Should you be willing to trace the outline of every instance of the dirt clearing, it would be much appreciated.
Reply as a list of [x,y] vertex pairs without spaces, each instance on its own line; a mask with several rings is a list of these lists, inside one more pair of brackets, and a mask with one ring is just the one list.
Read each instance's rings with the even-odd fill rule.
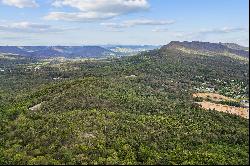
[[242,107],[238,107],[221,104],[217,103],[223,101],[231,101],[236,102],[236,100],[219,94],[213,93],[196,93],[192,95],[194,96],[192,97],[196,98],[200,98],[204,99],[199,102],[195,102],[198,104],[203,108],[207,110],[215,110],[221,112],[229,113],[230,114],[234,114],[240,116],[244,118],[249,119],[249,108]]
[[219,104],[212,103],[210,102],[204,101],[202,102],[195,102],[200,105],[201,105],[201,107],[207,110],[209,110],[209,109],[213,110],[213,109],[217,111],[222,112],[233,114],[240,116],[244,118],[249,119],[249,110],[248,108],[236,107],[230,106]]
[[193,94],[193,96],[194,98],[199,97],[205,99],[209,99],[213,101],[236,101],[233,99],[219,94],[213,93],[197,93]]

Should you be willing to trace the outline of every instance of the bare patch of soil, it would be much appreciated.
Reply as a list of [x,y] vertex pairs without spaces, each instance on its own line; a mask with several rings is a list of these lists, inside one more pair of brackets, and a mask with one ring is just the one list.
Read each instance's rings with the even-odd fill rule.
[[207,110],[215,110],[221,112],[229,113],[230,114],[234,114],[240,116],[244,118],[249,119],[249,110],[248,108],[236,107],[230,106],[219,104],[212,103],[210,102],[204,101],[202,102],[195,102],[200,105],[201,105],[201,107]]
[[201,98],[205,100],[209,100],[210,101],[195,102],[198,104],[203,108],[207,110],[215,110],[221,112],[229,113],[230,114],[234,114],[240,116],[244,118],[249,119],[249,110],[248,108],[238,107],[231,106],[220,104],[214,103],[212,102],[229,101],[237,101],[233,99],[219,94],[213,93],[196,93],[192,95],[194,96],[192,97],[197,98]]
[[213,101],[236,101],[233,99],[219,94],[213,93],[197,93],[193,94],[193,96],[194,98],[199,97],[205,99],[209,99]]
[[29,110],[34,111],[39,110],[41,107],[42,103],[41,103],[39,104],[38,104],[30,108],[29,109]]

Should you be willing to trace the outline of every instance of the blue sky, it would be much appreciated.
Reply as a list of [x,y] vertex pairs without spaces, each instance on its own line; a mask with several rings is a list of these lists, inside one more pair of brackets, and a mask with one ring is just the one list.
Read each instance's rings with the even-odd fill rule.
[[168,43],[173,40],[178,40],[182,41],[186,40],[190,41],[194,40],[216,42],[232,42],[247,46],[249,45],[249,8],[249,4],[248,0],[0,0],[0,45],[89,45],[112,44],[144,44],[163,45]]

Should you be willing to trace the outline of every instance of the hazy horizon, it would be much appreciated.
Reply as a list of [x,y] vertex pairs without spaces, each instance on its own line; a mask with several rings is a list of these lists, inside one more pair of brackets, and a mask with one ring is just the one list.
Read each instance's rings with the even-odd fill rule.
[[[108,46],[160,46],[158,47],[163,46],[168,44],[173,41],[170,41],[170,42],[163,44],[118,44],[120,43],[116,44],[86,44],[70,45],[59,45],[61,44],[55,45],[0,45],[1,46],[21,46],[19,47],[24,46],[22,47],[29,46],[52,46],[50,47],[57,46],[101,46],[99,47]],[[249,47],[249,45],[245,45],[237,43],[232,43],[231,41],[232,44],[237,44],[241,46],[248,47]],[[216,42],[209,42],[210,43],[219,43],[220,41]],[[197,41],[200,42],[207,42],[209,41]],[[229,42],[222,42],[220,43],[225,43],[231,43]],[[189,42],[194,42],[192,41],[186,41]],[[179,40],[181,41],[179,42],[185,42],[183,41]]]

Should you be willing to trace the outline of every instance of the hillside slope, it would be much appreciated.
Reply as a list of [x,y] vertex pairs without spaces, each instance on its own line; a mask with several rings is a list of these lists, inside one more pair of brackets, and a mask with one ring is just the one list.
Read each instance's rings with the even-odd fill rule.
[[[32,65],[28,60],[26,64],[16,66],[6,65],[6,71],[0,74],[5,81],[0,83],[2,94],[14,94],[0,106],[3,111],[0,112],[2,122],[0,126],[0,164],[212,164],[248,164],[249,146],[249,121],[239,116],[213,111],[207,111],[197,106],[191,96],[196,91],[209,89],[224,95],[235,98],[240,97],[248,98],[249,86],[249,65],[239,60],[224,56],[201,56],[181,52],[177,50],[163,47],[163,48],[134,56],[117,59],[108,59],[104,61],[94,61],[63,63],[55,65],[48,64],[37,70],[27,70],[27,65]],[[16,82],[22,82],[17,87]],[[40,84],[36,82],[39,77]],[[54,81],[55,77],[60,79]],[[22,89],[22,93],[17,93]],[[28,82],[31,86],[27,87]]]
[[164,46],[164,48],[175,49],[183,51],[187,53],[189,52],[192,53],[197,53],[209,55],[214,55],[218,54],[221,55],[230,56],[234,58],[239,58],[237,57],[243,58],[247,58],[249,61],[249,51],[238,45],[230,43],[219,43],[201,42],[197,41],[187,42],[188,41],[181,42],[177,41],[173,41],[168,44],[169,45]]

